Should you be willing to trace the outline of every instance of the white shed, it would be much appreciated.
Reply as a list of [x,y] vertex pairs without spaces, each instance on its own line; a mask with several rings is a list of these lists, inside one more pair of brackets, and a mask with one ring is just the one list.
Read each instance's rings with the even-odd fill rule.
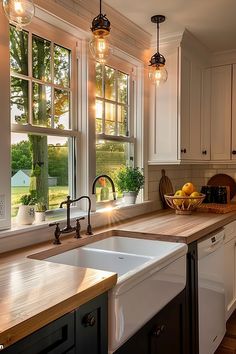
[[11,178],[11,186],[14,187],[25,187],[23,186],[29,187],[30,185],[30,178],[31,170],[18,170]]

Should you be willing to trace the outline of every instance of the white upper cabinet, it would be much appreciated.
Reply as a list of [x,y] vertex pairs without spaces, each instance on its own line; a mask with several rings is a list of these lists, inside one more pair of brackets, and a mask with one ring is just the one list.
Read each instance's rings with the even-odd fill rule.
[[234,64],[233,67],[233,71],[232,90],[232,137],[231,156],[232,160],[236,160],[236,64]]
[[205,98],[209,93],[207,85],[204,85],[207,76],[205,70],[207,65],[198,44],[192,44],[196,40],[187,33],[187,40],[184,36],[180,45],[171,50],[168,48],[164,54],[166,59],[168,74],[168,81],[163,85],[156,88],[156,94],[152,96],[149,129],[149,164],[173,163],[177,163],[181,161],[196,161],[209,160],[210,156],[210,111],[205,112],[202,108],[207,102]]
[[[182,50],[181,53],[181,92],[179,125],[180,129],[180,154],[179,158],[182,160],[200,160],[205,158],[208,152],[205,146],[202,148],[202,135],[207,133],[201,123],[201,110],[202,88],[202,77],[203,69],[200,63]],[[206,149],[206,155],[202,153]],[[206,120],[209,117],[205,117]]]
[[232,94],[231,96],[232,88],[232,66],[230,65],[221,66],[212,68],[211,87],[211,160],[218,161],[226,161],[231,159],[231,116],[232,118],[231,110]]
[[168,78],[167,82],[163,85],[159,87],[151,86],[152,94],[150,108],[151,106],[149,125],[149,163],[167,163],[176,162],[178,158],[178,153],[177,148],[178,144],[177,139],[177,132],[178,126],[177,122],[178,116],[178,48],[175,48],[172,52],[168,54],[167,62]]

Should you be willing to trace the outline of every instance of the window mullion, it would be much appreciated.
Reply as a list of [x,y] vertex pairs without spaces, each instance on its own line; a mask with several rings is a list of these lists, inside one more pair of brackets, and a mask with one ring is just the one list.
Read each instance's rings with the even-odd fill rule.
[[28,73],[30,80],[27,82],[29,82],[28,93],[28,102],[29,102],[28,106],[29,110],[28,115],[28,122],[31,126],[33,123],[33,92],[32,73],[32,68],[33,62],[32,55],[33,57],[32,46],[32,34],[30,31],[28,34]]
[[115,108],[115,135],[118,136],[118,73],[117,75],[118,71],[116,69],[115,71],[115,103],[116,101]]
[[55,91],[54,86],[54,44],[52,41],[51,43],[50,49],[51,53],[51,61],[50,65],[51,75],[51,84],[52,82],[51,91],[52,104],[51,109],[51,127],[54,128],[54,113],[55,115],[54,98],[55,96],[54,89]]

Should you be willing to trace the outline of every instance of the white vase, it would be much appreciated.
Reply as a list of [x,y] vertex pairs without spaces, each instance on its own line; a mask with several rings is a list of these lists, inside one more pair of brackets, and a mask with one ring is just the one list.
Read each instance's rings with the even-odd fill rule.
[[35,223],[40,223],[44,221],[45,221],[45,219],[46,215],[44,211],[40,212],[39,211],[35,211]]
[[29,225],[33,223],[34,219],[35,212],[34,210],[34,206],[30,205],[20,205],[18,210],[17,219],[16,217],[17,224],[22,225]]
[[125,204],[134,204],[136,203],[136,199],[138,194],[138,192],[135,192],[132,191],[128,192],[123,192],[123,200]]

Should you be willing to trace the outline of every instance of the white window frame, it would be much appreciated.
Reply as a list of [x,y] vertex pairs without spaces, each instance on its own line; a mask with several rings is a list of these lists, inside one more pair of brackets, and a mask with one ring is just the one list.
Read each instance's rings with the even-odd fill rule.
[[[79,86],[79,79],[81,71],[81,67],[78,54],[81,50],[82,44],[82,40],[58,28],[35,17],[30,25],[25,29],[28,33],[28,68],[29,70],[28,75],[24,75],[13,72],[10,75],[16,77],[32,82],[42,83],[45,85],[66,90],[70,92],[71,100],[71,108],[70,121],[69,123],[70,129],[61,129],[37,126],[32,124],[32,84],[29,85],[29,123],[24,125],[11,123],[11,133],[20,133],[64,137],[73,139],[69,149],[69,173],[68,180],[69,178],[69,193],[73,198],[79,191],[78,180],[80,179],[77,161],[79,160],[80,150],[80,138],[81,134],[79,130],[79,119],[81,119],[81,112],[79,108],[81,104],[81,100],[78,92]],[[51,42],[71,50],[71,62],[70,85],[69,89],[57,85],[53,83],[53,77],[51,78],[51,82],[49,83],[33,78],[32,73],[31,50],[32,52],[32,33]],[[50,210],[50,214],[53,214],[53,210]]]
[[[96,123],[95,104],[96,99],[95,90],[95,63],[90,55],[89,66],[89,81],[93,83],[90,88],[90,98],[91,106],[89,110],[90,123],[89,134],[90,137],[89,142],[90,155],[89,168],[89,182],[91,186],[96,175],[96,148],[94,142],[97,138],[111,141],[128,142],[134,144],[134,166],[138,166],[141,168],[147,168],[144,165],[144,89],[144,79],[143,74],[144,70],[144,66],[143,62],[116,48],[114,48],[113,53],[109,60],[107,60],[106,65],[121,71],[130,75],[130,86],[133,86],[130,90],[130,123],[130,137],[101,134],[96,134],[95,121]],[[96,203],[96,196],[90,194],[92,199],[93,211],[98,207],[99,209],[99,203]],[[142,190],[137,201],[142,203],[146,198],[146,194],[145,196]],[[104,206],[104,202],[101,204]]]

